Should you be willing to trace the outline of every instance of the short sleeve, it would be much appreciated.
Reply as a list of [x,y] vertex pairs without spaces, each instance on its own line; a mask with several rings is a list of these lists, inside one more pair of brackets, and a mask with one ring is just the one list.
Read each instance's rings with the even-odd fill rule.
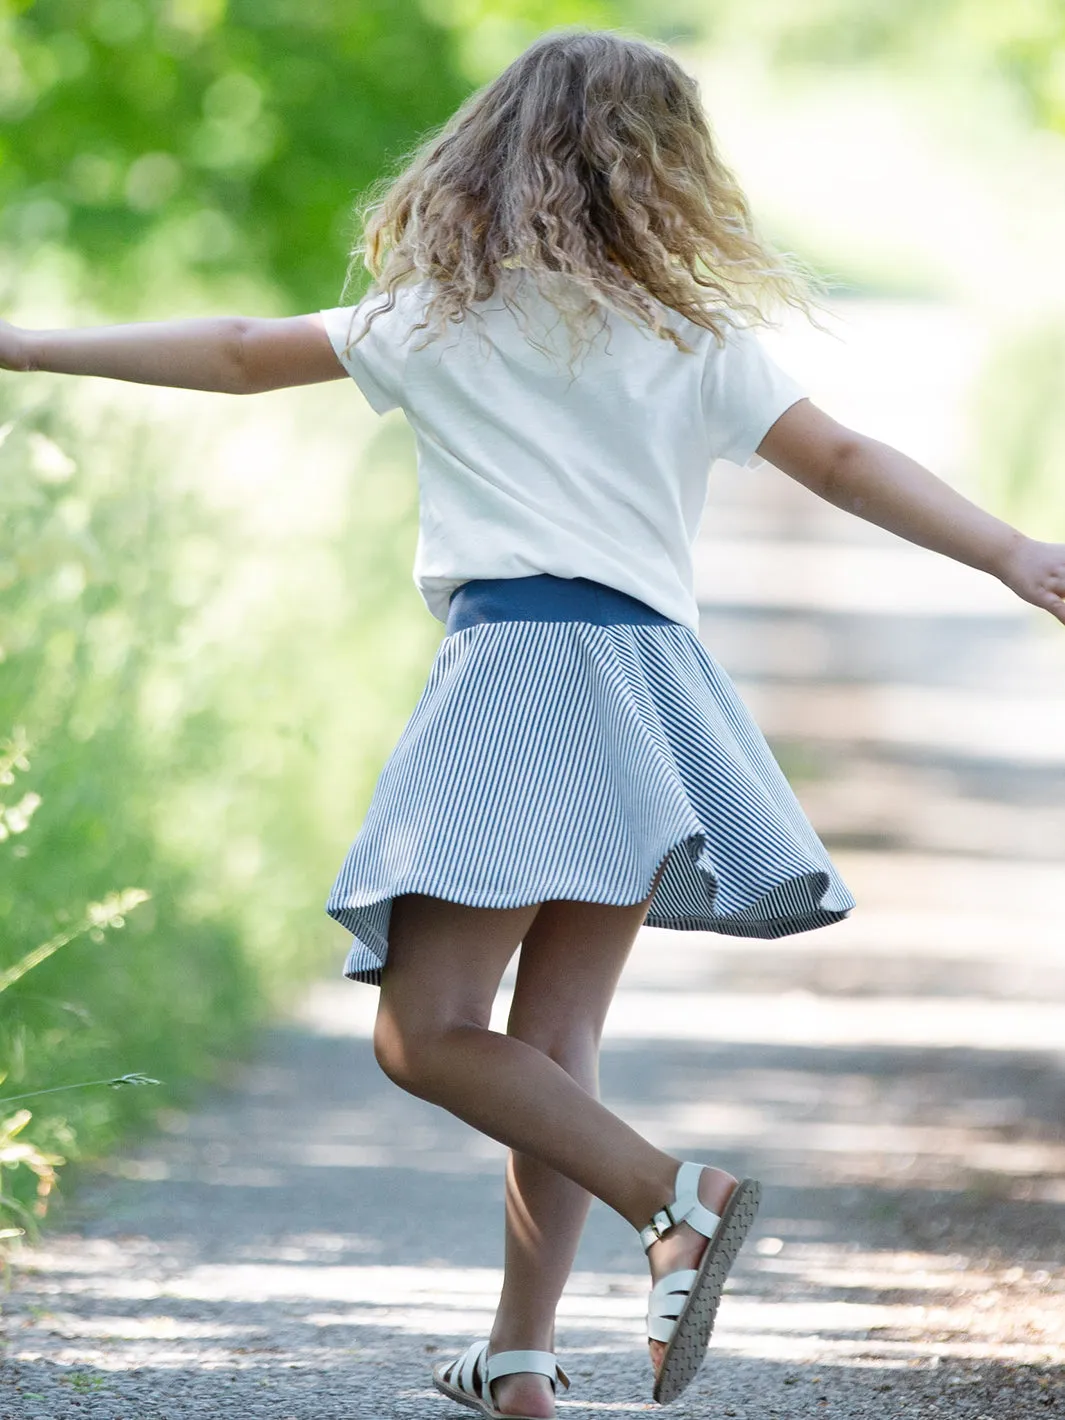
[[726,344],[722,348],[712,336],[709,341],[703,380],[704,409],[713,457],[727,459],[739,465],[755,469],[766,462],[755,451],[777,419],[798,400],[807,397],[807,391],[769,356],[755,332],[748,327],[738,328],[729,325],[725,333]]
[[402,397],[402,351],[396,347],[393,336],[395,310],[385,312],[370,323],[366,333],[357,343],[347,348],[366,325],[366,318],[372,309],[387,299],[379,293],[373,293],[355,306],[331,308],[321,310],[325,329],[338,359],[377,413],[382,414],[400,405]]

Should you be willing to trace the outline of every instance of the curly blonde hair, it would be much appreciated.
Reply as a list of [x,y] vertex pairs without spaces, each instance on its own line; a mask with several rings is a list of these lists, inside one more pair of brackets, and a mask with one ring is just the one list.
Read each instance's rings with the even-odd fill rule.
[[587,317],[610,306],[688,352],[692,348],[664,320],[663,306],[714,332],[720,344],[736,313],[753,324],[774,325],[767,312],[774,301],[800,309],[814,324],[812,290],[822,284],[795,256],[779,252],[756,233],[748,202],[735,177],[719,157],[701,102],[697,83],[668,53],[648,42],[611,30],[566,29],[543,34],[493,81],[472,94],[446,123],[402,160],[400,172],[378,182],[358,209],[361,238],[352,250],[344,289],[363,265],[388,301],[372,310],[369,320],[395,306],[397,288],[429,279],[434,289],[416,329],[438,334],[497,292],[503,272],[518,267],[536,277],[562,315],[575,342],[583,341]]

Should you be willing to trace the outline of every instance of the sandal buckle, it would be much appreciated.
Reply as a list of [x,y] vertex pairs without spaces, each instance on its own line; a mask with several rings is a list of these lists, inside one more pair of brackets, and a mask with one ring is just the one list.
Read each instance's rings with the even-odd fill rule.
[[655,1239],[661,1240],[664,1233],[670,1228],[676,1225],[678,1219],[674,1217],[671,1205],[666,1205],[652,1217],[651,1221],[643,1231],[644,1235],[649,1232],[653,1234]]

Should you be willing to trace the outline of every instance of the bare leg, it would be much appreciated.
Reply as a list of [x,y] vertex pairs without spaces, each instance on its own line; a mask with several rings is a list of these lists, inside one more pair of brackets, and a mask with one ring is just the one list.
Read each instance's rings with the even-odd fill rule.
[[513,909],[476,909],[421,895],[404,895],[393,903],[389,956],[383,975],[374,1036],[375,1056],[386,1074],[409,1092],[445,1108],[485,1134],[552,1167],[608,1203],[638,1229],[671,1197],[678,1161],[654,1147],[589,1094],[559,1064],[525,1041],[488,1029],[492,1003],[503,969],[535,919],[539,905]]
[[[487,1029],[492,1002],[505,966],[536,920],[540,905],[511,909],[475,909],[420,895],[406,895],[393,902],[389,959],[384,972],[374,1040],[377,1059],[390,1078],[414,1094],[443,1106],[476,1128],[603,1200],[637,1229],[670,1200],[680,1160],[657,1149],[608,1110],[560,1064],[523,1040]],[[682,1223],[650,1251],[652,1278],[686,1262],[677,1258],[686,1250],[697,1254],[705,1241]],[[736,1180],[719,1170],[707,1170],[700,1183],[700,1197],[707,1207],[720,1211]],[[618,912],[631,912],[622,963],[650,899],[627,910],[582,903],[588,911],[611,914],[616,933]],[[570,1222],[570,1264],[580,1231]],[[565,1259],[554,1255],[555,1285]],[[534,1203],[530,1217],[544,1216]],[[655,1258],[666,1250],[669,1264]]]
[[[564,901],[545,902],[524,939],[507,1033],[532,1045],[562,1066],[592,1097],[599,1098],[598,1055],[604,1021],[622,969],[651,899],[641,904],[618,908]],[[557,1303],[570,1273],[593,1195],[536,1158],[511,1150],[507,1167],[505,1276],[500,1302],[490,1337],[490,1353],[514,1349],[555,1350],[554,1327]],[[499,1378],[492,1392],[501,1411],[549,1417],[555,1413],[550,1383],[533,1373]]]

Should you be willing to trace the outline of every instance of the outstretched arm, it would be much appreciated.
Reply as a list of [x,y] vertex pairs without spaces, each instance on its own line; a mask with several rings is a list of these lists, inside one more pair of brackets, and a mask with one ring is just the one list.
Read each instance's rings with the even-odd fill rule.
[[102,376],[134,382],[242,394],[344,378],[346,374],[329,341],[319,312],[287,318],[210,317],[98,327],[30,331],[0,320],[0,369]]
[[793,405],[775,422],[757,449],[759,455],[827,501],[915,543],[995,576],[1023,599],[1046,610],[1065,624],[1065,545],[1036,541],[975,505],[914,460],[890,446],[841,425],[805,398]]

